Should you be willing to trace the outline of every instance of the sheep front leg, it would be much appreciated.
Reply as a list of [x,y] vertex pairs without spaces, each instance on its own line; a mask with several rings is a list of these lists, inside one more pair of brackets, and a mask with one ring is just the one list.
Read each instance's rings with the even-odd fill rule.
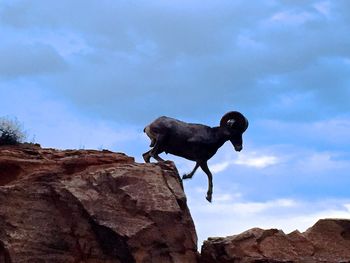
[[207,174],[208,180],[208,188],[206,200],[207,199],[210,203],[212,200],[213,184],[212,179],[212,175],[208,167],[207,162],[204,162],[200,164],[201,169]]
[[182,179],[191,179],[198,168],[199,166],[198,162],[197,162],[193,170],[188,174],[184,174],[182,177]]

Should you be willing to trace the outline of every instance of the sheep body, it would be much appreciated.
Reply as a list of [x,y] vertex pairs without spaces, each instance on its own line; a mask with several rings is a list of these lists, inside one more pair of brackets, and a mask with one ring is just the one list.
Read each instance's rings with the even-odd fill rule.
[[186,123],[169,117],[162,116],[146,127],[146,133],[151,139],[156,141],[159,134],[163,134],[165,135],[162,141],[159,151],[168,153],[183,157],[190,160],[195,161],[209,159],[216,153],[218,144],[221,146],[226,140],[223,140],[222,136],[218,136],[219,130],[205,125],[199,124]]
[[[172,118],[164,116],[158,118],[145,127],[144,131],[151,140],[151,150],[143,154],[143,157],[146,162],[150,162],[150,158],[153,157],[158,161],[162,161],[164,160],[157,155],[164,152],[185,158],[197,162],[191,173],[183,175],[183,179],[193,178],[192,177],[199,166],[208,175],[208,185],[207,200],[211,202],[212,190],[212,175],[207,165],[207,162],[226,141],[230,140],[237,152],[242,149],[242,134],[248,126],[247,120],[239,112],[240,124],[234,124],[235,120],[231,124],[227,124],[225,119],[225,124],[218,127],[211,127],[200,124],[188,123]],[[242,120],[246,122],[243,130],[242,126]],[[232,114],[238,112],[229,112]]]

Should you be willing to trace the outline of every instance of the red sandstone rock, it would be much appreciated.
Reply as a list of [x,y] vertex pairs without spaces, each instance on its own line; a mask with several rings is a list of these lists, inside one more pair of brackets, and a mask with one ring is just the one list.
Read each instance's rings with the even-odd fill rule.
[[84,262],[96,263],[100,262],[121,263],[193,263],[197,262],[197,239],[193,222],[186,204],[186,200],[176,168],[170,161],[160,164],[138,164],[130,157],[123,154],[106,151],[82,150],[67,150],[63,151],[23,145],[14,147],[0,147],[0,263],[18,263],[31,262],[35,263]]
[[287,234],[280,230],[275,229],[265,230],[257,228],[252,229],[237,235],[224,238],[210,238],[203,243],[200,263],[256,263],[260,262],[273,263],[292,262],[309,263],[317,262],[332,263],[350,263],[350,220],[336,219],[324,219],[318,221],[315,225],[303,233],[297,231]]
[[[123,154],[106,151],[82,150],[64,150],[45,149],[28,145],[0,147],[0,263],[59,263],[63,262],[96,263],[197,263],[196,238],[193,222],[186,204],[186,200],[176,168],[171,162],[155,164],[135,164],[134,159]],[[259,263],[304,262],[350,263],[350,220],[326,219],[318,222],[304,233],[296,231],[286,234],[276,229],[265,230],[257,228],[246,231],[241,234],[224,238],[209,238],[202,246],[201,263]]]

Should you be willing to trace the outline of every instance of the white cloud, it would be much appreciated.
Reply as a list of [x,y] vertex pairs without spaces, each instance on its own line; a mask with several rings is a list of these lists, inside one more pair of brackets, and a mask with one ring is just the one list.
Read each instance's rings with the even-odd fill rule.
[[[215,198],[216,201],[221,202],[231,201],[236,198],[231,194],[227,193],[225,194],[217,194]],[[236,197],[240,197],[239,193],[237,196],[236,194]]]
[[316,10],[320,13],[328,18],[330,17],[331,13],[331,5],[329,1],[320,1],[322,2],[318,2],[313,5]]
[[298,13],[289,11],[283,11],[281,12],[276,13],[271,17],[271,21],[279,23],[284,23],[294,25],[299,25],[304,23],[308,21],[313,19],[313,15],[311,13],[307,12],[302,12]]
[[344,206],[348,211],[349,213],[350,211],[350,203],[348,204],[344,204]]
[[258,214],[270,209],[288,208],[291,207],[296,206],[296,202],[294,200],[290,199],[276,199],[278,200],[273,200],[265,202],[245,202],[234,204],[231,205],[231,209],[237,214],[243,215],[252,214]]
[[272,165],[276,164],[280,161],[279,160],[276,156],[268,155],[259,155],[255,153],[251,154],[245,154],[239,155],[238,159],[233,162],[238,165],[250,166],[256,168],[265,168]]
[[231,165],[233,164],[233,161],[223,161],[221,162],[215,163],[210,165],[210,169],[214,174],[217,173],[221,172],[225,170]]
[[296,167],[301,170],[305,173],[316,174],[318,174],[331,171],[331,172],[335,172],[336,170],[343,169],[350,166],[349,162],[346,160],[337,160],[337,158],[336,154],[328,152],[314,152],[316,153],[311,153],[311,154],[297,160],[296,161]]
[[79,34],[63,30],[61,30],[54,32],[48,30],[45,32],[34,32],[30,41],[31,44],[44,43],[53,46],[61,56],[68,58],[73,55],[80,54],[86,54],[92,52],[92,48],[88,46],[85,40]]
[[298,204],[295,200],[286,198],[284,199],[279,199],[262,202],[244,201],[241,194],[236,195],[234,196],[228,193],[222,193],[218,192],[220,193],[215,193],[215,197],[212,204],[206,204],[200,205],[196,208],[200,211],[210,214],[222,213],[226,211],[229,214],[233,214],[243,216],[253,215],[257,216],[262,213],[265,213],[272,210],[279,210],[287,208],[297,207]]
[[350,117],[348,118],[334,118],[320,121],[314,122],[310,124],[304,124],[302,128],[303,128],[310,134],[315,134],[333,143],[336,143],[343,140],[347,138],[350,133]]
[[246,152],[237,154],[233,151],[231,146],[227,146],[225,145],[221,151],[224,152],[217,155],[210,164],[210,169],[214,174],[222,172],[226,170],[231,166],[236,165],[258,169],[263,169],[270,166],[278,164],[280,160],[276,155],[264,153],[264,150],[257,150],[255,151],[249,150]]

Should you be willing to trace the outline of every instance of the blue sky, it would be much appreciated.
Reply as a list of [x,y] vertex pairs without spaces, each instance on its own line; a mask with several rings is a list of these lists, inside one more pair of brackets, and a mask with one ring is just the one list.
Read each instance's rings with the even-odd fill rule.
[[[0,116],[17,117],[23,124],[30,140],[41,143],[43,147],[108,149],[127,153],[142,162],[141,154],[148,149],[149,141],[142,131],[144,126],[160,115],[166,115],[190,122],[198,122],[213,126],[217,125],[222,115],[229,110],[239,110],[249,118],[250,125],[244,136],[244,150],[239,153],[234,152],[232,145],[225,144],[208,164],[214,174],[214,193],[212,205],[205,200],[207,181],[205,174],[199,170],[192,180],[185,182],[185,188],[200,240],[213,236],[224,236],[238,233],[250,227],[278,227],[287,232],[297,228],[302,231],[322,217],[350,217],[349,171],[350,165],[350,1],[295,1],[289,0],[237,1],[233,0],[115,1],[39,1],[2,0],[0,4]],[[181,174],[191,170],[194,163],[170,155],[164,157],[175,161]]]

